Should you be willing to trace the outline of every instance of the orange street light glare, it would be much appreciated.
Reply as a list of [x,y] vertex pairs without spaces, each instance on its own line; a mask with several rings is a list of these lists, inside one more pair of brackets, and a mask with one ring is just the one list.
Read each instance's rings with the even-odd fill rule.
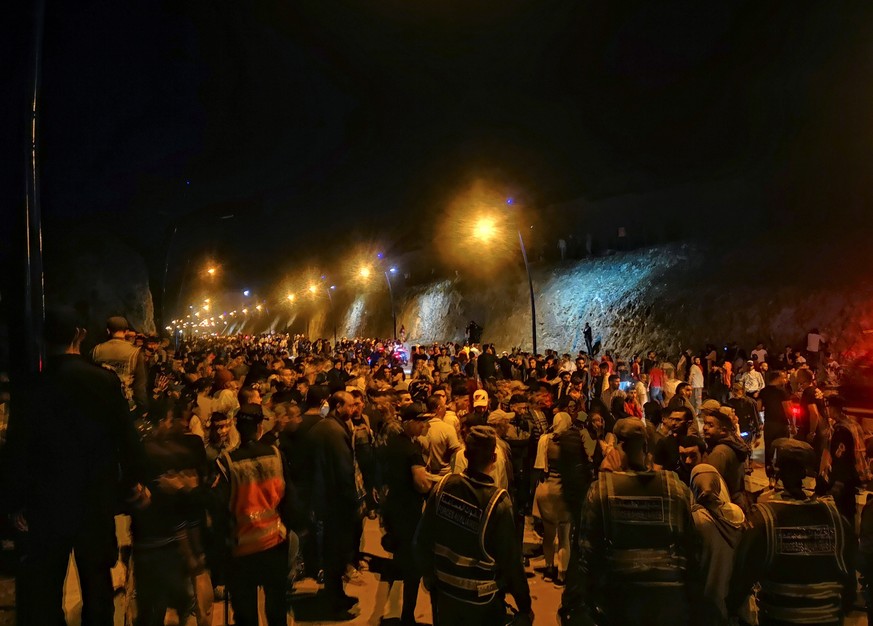
[[207,273],[211,276],[213,276],[216,272],[216,268],[214,267],[210,267],[207,269]]
[[371,269],[367,266],[362,266],[359,272],[359,273],[362,278],[366,279],[370,277],[371,273]]
[[482,241],[487,241],[491,239],[496,235],[497,229],[494,219],[489,217],[483,217],[478,219],[473,229],[473,236]]
[[317,290],[317,287],[314,285],[310,285],[308,288],[308,289],[311,294],[315,294]]
[[295,300],[295,296],[293,293],[289,293],[287,296],[287,298],[289,302],[293,302]]

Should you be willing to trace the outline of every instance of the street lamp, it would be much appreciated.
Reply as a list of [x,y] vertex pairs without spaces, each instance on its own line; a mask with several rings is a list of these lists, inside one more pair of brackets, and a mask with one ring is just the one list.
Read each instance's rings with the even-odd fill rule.
[[[331,285],[329,286],[325,286],[325,291],[329,300],[331,317],[333,322],[334,346],[337,344],[337,327],[335,310],[333,304],[331,291],[336,289],[336,285]],[[316,284],[313,283],[309,285],[308,290],[314,297],[319,290]],[[321,276],[322,281],[326,280],[326,275]]]
[[396,342],[397,339],[397,323],[396,312],[393,294],[393,289],[390,276],[397,272],[397,268],[392,266],[388,270],[384,272],[388,288],[391,307],[393,326],[393,337]]
[[209,267],[206,271],[210,276],[214,276],[216,272],[216,268],[214,267]]
[[[529,286],[531,317],[531,326],[533,354],[537,355],[537,337],[536,310],[534,290],[527,254],[521,230],[517,229],[518,238],[528,280]],[[473,230],[473,236],[483,242],[489,241],[497,234],[498,230],[495,220],[492,217],[484,216],[478,219],[474,225]],[[511,198],[506,201],[508,205],[514,204]]]

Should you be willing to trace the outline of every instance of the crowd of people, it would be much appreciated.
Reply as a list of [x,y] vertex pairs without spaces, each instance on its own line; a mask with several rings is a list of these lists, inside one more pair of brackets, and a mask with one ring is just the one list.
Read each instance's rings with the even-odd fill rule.
[[[452,342],[407,348],[400,342],[360,339],[332,342],[282,334],[197,337],[179,342],[138,336],[120,316],[107,320],[107,339],[83,355],[84,324],[68,311],[49,311],[45,323],[46,367],[21,393],[10,418],[2,468],[5,510],[15,530],[19,623],[58,623],[68,557],[73,550],[82,590],[84,624],[111,624],[114,612],[112,571],[124,570],[132,588],[129,610],[136,624],[163,624],[167,610],[208,625],[213,600],[228,598],[238,625],[258,624],[258,588],[263,589],[267,624],[285,624],[300,579],[315,579],[326,618],[342,619],[360,601],[350,590],[370,564],[361,547],[365,523],[378,523],[390,566],[379,571],[383,580],[403,582],[401,625],[414,625],[420,583],[431,595],[434,624],[534,623],[528,578],[536,575],[561,590],[560,618],[564,624],[839,624],[855,602],[859,571],[864,590],[873,568],[873,507],[857,518],[856,496],[870,478],[865,435],[838,393],[839,365],[815,329],[801,348],[772,353],[761,343],[748,352],[734,344],[671,356],[654,352],[622,358],[591,345],[579,354],[498,352],[490,345]],[[769,488],[758,493],[750,488],[754,449],[762,443]],[[130,516],[130,549],[118,549],[115,515]]]

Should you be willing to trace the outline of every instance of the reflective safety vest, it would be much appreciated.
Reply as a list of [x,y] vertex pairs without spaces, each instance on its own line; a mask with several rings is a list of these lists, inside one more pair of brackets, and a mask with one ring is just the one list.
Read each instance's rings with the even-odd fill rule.
[[229,505],[234,530],[232,552],[233,556],[243,556],[267,550],[283,542],[287,535],[287,531],[279,515],[278,510],[284,496],[285,486],[281,457],[278,450],[274,448],[274,454],[267,456],[260,456],[234,461],[228,452],[221,453],[231,490]]
[[680,587],[685,585],[687,568],[686,557],[680,541],[684,534],[693,531],[687,527],[689,502],[680,495],[687,492],[673,472],[660,471],[640,473],[601,472],[598,481],[605,539],[605,563],[608,578],[614,582],[649,587]]
[[434,560],[436,585],[440,592],[466,603],[477,605],[489,604],[499,591],[496,562],[485,548],[485,535],[490,517],[495,507],[507,493],[504,489],[499,489],[492,484],[478,482],[466,475],[449,474],[440,481],[435,491]]
[[758,597],[759,611],[762,622],[773,621],[795,624],[832,624],[841,622],[843,583],[852,564],[844,562],[846,543],[854,538],[847,537],[840,514],[832,502],[824,500],[769,500],[756,506],[763,518],[766,539],[765,570],[761,577]]

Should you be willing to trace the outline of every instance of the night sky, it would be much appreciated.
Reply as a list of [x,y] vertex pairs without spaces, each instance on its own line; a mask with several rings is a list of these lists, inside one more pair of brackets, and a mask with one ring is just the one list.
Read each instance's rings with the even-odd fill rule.
[[760,189],[761,204],[741,211],[764,215],[766,224],[866,215],[871,196],[867,181],[873,135],[873,3],[849,3],[525,1],[513,0],[470,2],[388,0],[251,2],[60,2],[48,0],[43,81],[43,204],[48,229],[67,220],[119,223],[155,266],[170,225],[179,225],[177,244],[187,254],[219,254],[231,265],[254,267],[273,260],[317,259],[319,247],[330,255],[362,236],[401,252],[416,235],[427,245],[441,209],[461,187],[477,177],[524,194],[530,207],[651,190],[692,181],[739,178]]

